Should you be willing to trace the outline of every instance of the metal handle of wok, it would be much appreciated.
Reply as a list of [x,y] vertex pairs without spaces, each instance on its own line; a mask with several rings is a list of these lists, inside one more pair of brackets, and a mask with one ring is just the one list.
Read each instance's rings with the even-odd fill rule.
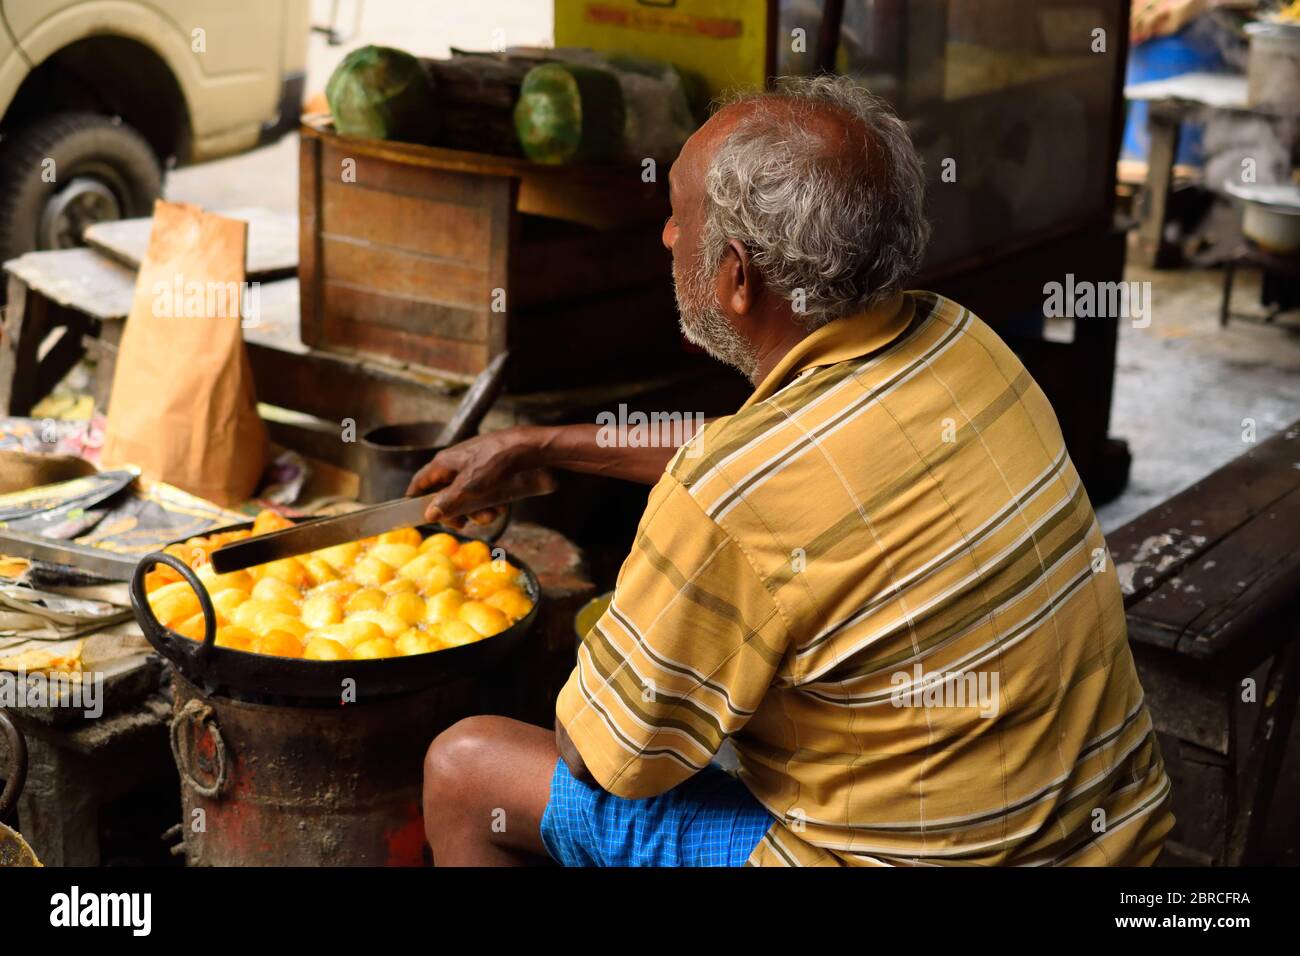
[[0,819],[8,816],[19,798],[25,783],[28,765],[28,757],[25,737],[5,711],[0,710],[0,730],[3,730],[8,742],[12,765],[7,776],[5,786],[0,795]]
[[[141,618],[145,636],[156,649],[169,656],[174,653],[190,657],[203,657],[210,653],[215,644],[217,617],[206,588],[187,563],[165,552],[153,552],[142,557],[136,566],[129,585],[131,603]],[[181,575],[195,592],[204,618],[204,639],[197,649],[191,650],[186,645],[193,644],[160,623],[154,614],[145,590],[145,576],[158,564],[166,565]]]
[[[504,534],[509,527],[513,518],[513,503],[507,502],[501,506],[502,511],[500,515],[484,525],[477,525],[472,521],[467,519],[463,527],[458,529],[450,526],[444,526],[447,530],[468,538],[482,541],[488,544],[495,544]],[[470,533],[471,530],[481,529],[485,529],[481,535]]]

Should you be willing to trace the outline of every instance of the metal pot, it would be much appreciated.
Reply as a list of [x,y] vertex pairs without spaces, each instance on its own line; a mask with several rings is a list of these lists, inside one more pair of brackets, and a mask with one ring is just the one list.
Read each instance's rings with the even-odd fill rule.
[[182,677],[174,677],[171,745],[181,781],[182,825],[186,863],[192,866],[418,866],[428,861],[420,799],[421,764],[427,746],[438,733],[474,710],[474,680],[464,679],[389,700],[354,705],[307,708],[253,704],[205,693]]
[[1300,24],[1270,21],[1249,24],[1245,28],[1249,41],[1247,72],[1248,93],[1247,100],[1251,108],[1284,115],[1300,115]]
[[1229,193],[1242,202],[1243,208],[1242,232],[1250,240],[1267,252],[1284,256],[1300,252],[1300,186],[1290,184],[1274,185],[1240,184],[1229,181],[1226,186]]
[[[0,730],[7,736],[12,765],[6,777],[5,787],[0,793],[0,820],[8,815],[16,804],[25,783],[27,768],[27,751],[25,739],[8,714],[0,709]],[[35,867],[41,865],[34,852],[19,833],[0,822],[0,867]]]
[[[163,552],[152,552],[139,560],[129,586],[132,608],[147,640],[189,681],[206,692],[252,702],[308,707],[339,704],[345,681],[353,681],[357,700],[373,701],[395,697],[482,673],[496,665],[521,643],[535,622],[542,597],[541,587],[534,573],[525,563],[505,552],[504,558],[521,571],[525,591],[534,605],[529,614],[501,633],[470,644],[419,655],[374,660],[310,661],[261,655],[215,646],[216,615],[207,591],[187,563]],[[144,576],[158,564],[165,564],[181,574],[197,595],[204,618],[204,641],[194,642],[163,626],[154,615],[145,595]],[[216,530],[212,534],[249,528],[250,522]],[[426,534],[447,529],[421,525],[420,530]],[[456,535],[460,541],[473,540],[468,536]]]
[[378,503],[403,497],[411,477],[443,447],[436,444],[445,424],[440,422],[416,422],[381,426],[367,431],[360,439],[362,458],[360,470],[361,480],[360,500],[366,503]]

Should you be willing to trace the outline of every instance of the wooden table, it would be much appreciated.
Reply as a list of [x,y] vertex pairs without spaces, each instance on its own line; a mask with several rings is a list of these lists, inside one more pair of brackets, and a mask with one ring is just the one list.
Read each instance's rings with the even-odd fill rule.
[[1144,101],[1149,104],[1148,125],[1150,140],[1145,197],[1139,221],[1136,260],[1149,268],[1165,268],[1177,264],[1180,259],[1179,250],[1165,238],[1173,189],[1173,173],[1183,122],[1197,110],[1207,109],[1253,114],[1268,117],[1278,115],[1248,105],[1248,85],[1246,77],[1241,75],[1195,72],[1126,86],[1123,94],[1129,101]]
[[1185,862],[1235,865],[1260,858],[1263,834],[1300,687],[1300,551],[1300,421],[1283,431],[1107,537],[1124,591],[1130,639],[1174,789],[1174,811],[1179,823],[1169,846],[1171,854]]
[[[1300,287],[1300,254],[1285,256],[1269,252],[1249,242],[1243,242],[1223,262],[1223,288],[1220,309],[1220,327],[1226,327],[1231,319],[1263,325],[1275,324],[1279,316],[1295,308],[1297,304],[1297,291]],[[1265,311],[1261,313],[1232,312],[1231,300],[1236,274],[1240,269],[1254,269],[1260,271],[1262,287],[1260,297],[1265,304]]]

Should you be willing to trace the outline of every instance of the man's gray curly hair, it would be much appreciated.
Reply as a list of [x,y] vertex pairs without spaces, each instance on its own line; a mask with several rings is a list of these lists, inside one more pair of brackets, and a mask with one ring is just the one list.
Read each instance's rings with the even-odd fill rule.
[[[714,269],[731,239],[743,243],[769,289],[792,302],[803,326],[811,331],[832,320],[866,310],[901,290],[919,269],[930,232],[924,213],[923,168],[906,126],[886,103],[846,77],[782,78],[775,92],[750,93],[728,100],[728,104],[775,96],[788,102],[789,110],[756,110],[740,122],[719,147],[705,175],[706,209],[701,248],[703,261]],[[829,105],[849,114],[861,126],[865,147],[857,156],[831,155],[824,140],[800,118],[812,109]]]

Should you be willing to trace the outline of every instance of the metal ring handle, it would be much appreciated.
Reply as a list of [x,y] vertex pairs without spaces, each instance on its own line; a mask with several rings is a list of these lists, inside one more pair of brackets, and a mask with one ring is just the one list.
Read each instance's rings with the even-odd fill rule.
[[489,530],[482,539],[487,543],[494,544],[502,537],[511,524],[513,513],[513,502],[505,502],[503,509],[502,516],[487,525]]
[[[172,719],[169,732],[171,750],[178,770],[193,790],[206,799],[218,799],[228,780],[230,765],[225,742],[210,706],[192,698]],[[186,740],[182,740],[183,730],[196,724],[206,724],[206,729],[213,742],[214,758],[216,762],[215,781],[210,785],[204,784],[197,778],[191,759],[194,739],[192,735]]]
[[156,617],[148,600],[144,585],[145,576],[156,564],[163,564],[178,572],[194,591],[204,617],[204,640],[195,653],[202,655],[208,654],[215,645],[217,615],[206,588],[188,564],[165,552],[153,552],[141,558],[133,573],[129,588],[130,598],[138,613],[146,618],[145,636],[153,636],[168,635],[168,641],[174,635],[178,641],[186,640],[160,623]]
[[[481,541],[488,544],[494,544],[502,537],[512,521],[513,513],[513,502],[507,502],[501,505],[501,515],[484,525],[475,524],[472,520],[465,518],[463,526],[459,528],[446,524],[439,523],[433,526],[460,538]],[[488,529],[481,534],[473,534],[468,532],[482,528]]]
[[20,730],[5,711],[0,710],[0,729],[4,730],[9,743],[12,767],[7,777],[5,786],[0,795],[0,818],[6,817],[17,802],[24,786],[28,767],[28,755],[25,737]]

